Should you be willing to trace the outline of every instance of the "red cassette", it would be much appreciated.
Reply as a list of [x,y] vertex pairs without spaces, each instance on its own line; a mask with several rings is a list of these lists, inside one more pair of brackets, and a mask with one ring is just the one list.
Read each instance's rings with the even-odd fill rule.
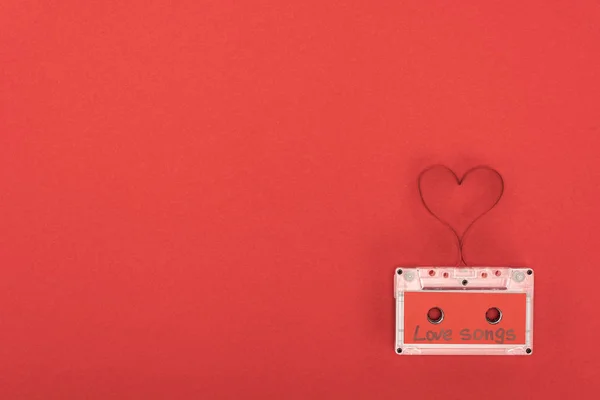
[[395,277],[396,319],[396,352],[401,355],[454,354],[479,355],[530,355],[533,351],[533,293],[534,283],[533,270],[525,268],[458,267],[397,268]]

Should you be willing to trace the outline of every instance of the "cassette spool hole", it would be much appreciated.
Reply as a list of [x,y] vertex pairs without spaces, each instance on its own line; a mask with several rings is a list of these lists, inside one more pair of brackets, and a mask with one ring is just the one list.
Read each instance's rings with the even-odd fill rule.
[[485,314],[487,322],[491,324],[495,324],[499,323],[502,318],[502,314],[501,310],[496,307],[490,307]]
[[434,276],[435,275],[435,271],[433,270],[429,270],[429,276]]
[[428,311],[427,316],[427,318],[430,323],[434,324],[438,324],[443,320],[444,316],[443,310],[441,308],[437,307],[433,307]]

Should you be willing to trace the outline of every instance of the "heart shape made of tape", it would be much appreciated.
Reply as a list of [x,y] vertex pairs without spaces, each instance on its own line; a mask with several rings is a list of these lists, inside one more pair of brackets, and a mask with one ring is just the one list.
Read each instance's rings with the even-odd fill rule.
[[449,167],[442,165],[435,165],[422,171],[418,178],[418,188],[421,201],[428,212],[451,230],[457,238],[460,257],[459,264],[467,264],[463,254],[463,247],[465,236],[475,222],[496,206],[502,197],[504,190],[504,180],[498,171],[488,166],[479,166],[471,168],[460,177]]

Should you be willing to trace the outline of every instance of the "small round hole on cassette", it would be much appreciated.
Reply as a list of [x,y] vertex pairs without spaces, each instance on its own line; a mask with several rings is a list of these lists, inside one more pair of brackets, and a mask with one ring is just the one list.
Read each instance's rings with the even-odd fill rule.
[[395,280],[396,320],[396,354],[404,355],[531,355],[533,351],[533,309],[534,273],[532,269],[504,267],[411,267],[396,269]]

